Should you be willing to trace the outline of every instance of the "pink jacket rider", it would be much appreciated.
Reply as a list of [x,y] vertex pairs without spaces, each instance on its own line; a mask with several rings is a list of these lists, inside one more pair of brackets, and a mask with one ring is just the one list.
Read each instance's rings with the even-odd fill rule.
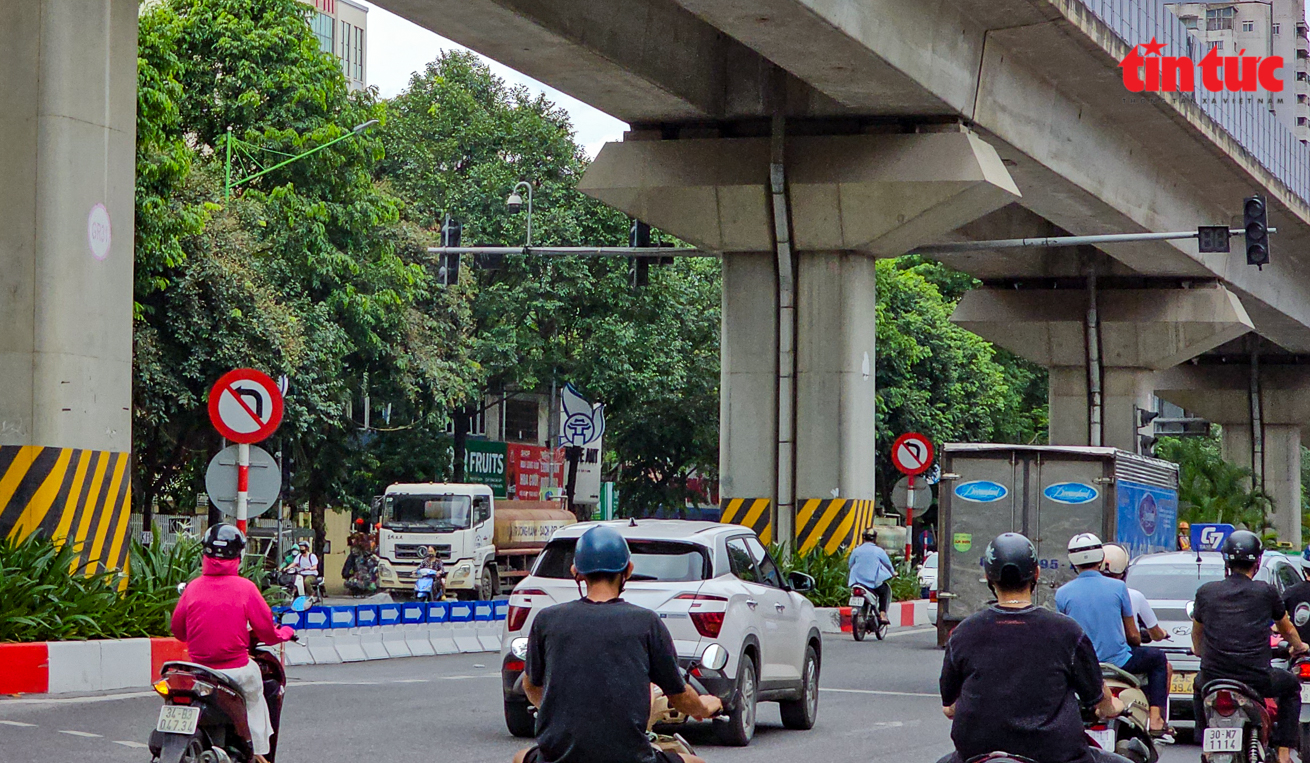
[[187,585],[172,616],[171,627],[173,634],[180,640],[186,642],[191,661],[215,669],[232,669],[244,667],[249,661],[249,633],[251,628],[261,643],[276,644],[290,640],[294,633],[293,628],[276,626],[270,609],[255,584],[239,575],[240,560],[202,557],[202,576]]

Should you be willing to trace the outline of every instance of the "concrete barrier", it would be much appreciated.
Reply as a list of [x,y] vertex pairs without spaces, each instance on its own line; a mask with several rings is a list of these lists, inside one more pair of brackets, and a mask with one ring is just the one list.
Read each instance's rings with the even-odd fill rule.
[[[915,600],[892,603],[889,607],[888,614],[892,627],[913,627],[933,624],[928,619],[928,600]],[[851,607],[835,607],[831,608],[816,608],[816,614],[821,632],[831,634],[851,632],[850,615]]]

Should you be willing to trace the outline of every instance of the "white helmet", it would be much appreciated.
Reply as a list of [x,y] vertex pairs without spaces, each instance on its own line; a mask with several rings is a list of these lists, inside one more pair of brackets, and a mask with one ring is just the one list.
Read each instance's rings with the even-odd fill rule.
[[1102,572],[1115,576],[1120,576],[1124,574],[1129,564],[1129,554],[1123,546],[1116,544],[1108,544],[1103,547],[1104,557],[1101,568]]
[[1099,537],[1091,533],[1081,533],[1073,537],[1068,543],[1068,559],[1073,566],[1079,567],[1101,563],[1105,558],[1105,554],[1102,541]]

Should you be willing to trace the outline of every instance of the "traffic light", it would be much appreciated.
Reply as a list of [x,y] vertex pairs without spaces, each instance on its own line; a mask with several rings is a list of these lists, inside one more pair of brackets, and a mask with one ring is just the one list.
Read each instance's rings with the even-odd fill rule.
[[1255,265],[1261,269],[1270,262],[1270,252],[1268,234],[1267,208],[1264,199],[1257,195],[1244,199],[1244,225],[1247,260],[1249,265]]
[[[1135,407],[1135,425],[1138,432],[1138,451],[1139,455],[1153,456],[1155,447],[1159,439],[1154,435],[1153,421],[1160,416],[1160,412]],[[1151,431],[1144,434],[1139,431],[1147,427],[1151,427]]]
[[[630,279],[632,288],[641,288],[649,285],[649,271],[650,261],[647,257],[637,256],[630,261]],[[630,230],[629,246],[635,248],[647,248],[651,246],[651,231],[650,226],[634,218]]]
[[[459,279],[460,255],[455,253],[442,253],[438,276],[440,283],[447,286],[457,284]],[[443,247],[459,247],[462,234],[462,224],[448,215],[441,229],[441,239]]]

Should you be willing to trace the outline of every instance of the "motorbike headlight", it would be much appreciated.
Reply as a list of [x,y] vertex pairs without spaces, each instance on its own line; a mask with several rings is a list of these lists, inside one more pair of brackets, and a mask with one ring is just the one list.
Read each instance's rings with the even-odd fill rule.
[[526,660],[528,644],[528,638],[520,637],[515,639],[511,642],[510,651],[511,655],[520,660]]

